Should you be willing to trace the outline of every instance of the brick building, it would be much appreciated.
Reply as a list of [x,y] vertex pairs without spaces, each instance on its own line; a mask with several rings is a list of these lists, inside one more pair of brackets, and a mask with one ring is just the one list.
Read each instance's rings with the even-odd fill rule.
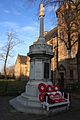
[[[59,82],[62,86],[66,87],[67,85],[71,85],[76,83],[77,81],[78,83],[78,78],[77,65],[77,61],[76,56],[78,49],[78,31],[75,21],[75,19],[72,19],[72,13],[70,13],[73,6],[72,5],[70,9],[67,3],[65,8],[65,5],[63,5],[58,9],[56,13],[57,13],[58,21],[58,26],[59,27],[55,28],[49,32],[48,33],[45,37],[47,41],[47,43],[52,45],[53,46],[54,58],[53,57],[52,61],[53,81],[55,82]],[[56,29],[56,33],[55,31]]]
[[16,61],[14,70],[15,78],[18,79],[25,79],[29,78],[29,71],[30,67],[29,62],[29,57],[28,56],[18,55]]

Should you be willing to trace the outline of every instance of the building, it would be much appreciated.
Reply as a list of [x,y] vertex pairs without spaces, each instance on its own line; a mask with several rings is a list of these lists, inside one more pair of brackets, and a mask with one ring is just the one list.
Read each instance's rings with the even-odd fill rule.
[[15,78],[18,79],[28,79],[29,77],[29,68],[30,70],[29,60],[30,60],[28,56],[18,55],[16,61],[14,70]]
[[6,72],[7,76],[14,78],[14,64],[13,66],[9,66],[6,70]]
[[58,24],[58,64],[59,62],[58,69],[58,76],[61,81],[59,82],[63,81],[61,82],[65,85],[63,86],[70,84],[74,84],[78,81],[77,62],[76,56],[78,49],[78,30],[76,25],[75,20],[73,16],[74,12],[73,14],[74,11],[73,10],[74,5],[73,7],[72,3],[68,3],[67,5],[67,3],[63,5],[57,10]]
[[58,35],[58,31],[57,27],[55,28],[54,28],[48,32],[47,33],[45,36],[45,37],[47,44],[50,44],[52,46],[53,50],[54,56],[51,61],[51,72],[52,70],[51,75],[52,82],[54,82],[56,79],[56,74],[54,73],[57,73],[53,71],[57,71],[56,70],[58,66],[58,46],[57,45],[58,37],[57,33]]
[[[65,4],[63,5],[58,9],[56,13],[57,13],[58,21],[58,25],[57,29],[55,28],[47,33],[47,35],[45,36],[47,43],[52,45],[53,46],[54,58],[53,57],[52,61],[53,81],[56,83],[58,83],[63,87],[69,86],[77,83],[78,81],[78,76],[77,65],[77,61],[76,57],[78,50],[78,31],[75,21],[75,19],[72,19],[72,12],[71,10],[73,6],[72,5],[70,9],[67,3],[65,8]],[[57,30],[55,35],[55,29]]]

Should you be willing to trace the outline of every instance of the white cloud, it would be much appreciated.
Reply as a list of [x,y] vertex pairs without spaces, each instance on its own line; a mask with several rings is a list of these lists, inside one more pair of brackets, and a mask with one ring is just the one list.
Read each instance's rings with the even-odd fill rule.
[[[1,39],[4,39],[5,34],[6,32],[10,32],[11,31],[16,32],[17,38],[21,39],[20,40],[25,42],[27,44],[25,45],[29,47],[29,44],[30,46],[33,42],[33,40],[34,42],[36,38],[39,34],[39,28],[36,23],[36,26],[35,24],[31,26],[27,25],[23,26],[21,26],[18,24],[14,22],[4,21],[6,22],[1,22],[0,24],[1,28],[2,26],[3,28],[5,31],[4,30],[4,34],[3,38],[2,37],[1,35],[0,38]],[[26,52],[28,52],[27,50]]]
[[22,14],[21,13],[20,10],[18,10],[13,7],[12,10],[12,12],[13,14],[18,16]]
[[52,12],[53,10],[55,13],[58,8],[58,6],[48,6],[47,8],[48,12]]
[[11,14],[10,13],[18,16],[22,14],[21,13],[20,11],[15,9],[15,8],[10,9],[12,10],[4,9],[3,8],[3,12],[7,14]]
[[11,28],[9,29],[14,28],[12,29],[19,27],[17,26],[19,25],[14,22],[6,21],[5,22],[1,22],[0,24],[1,26],[7,28]]
[[37,32],[37,28],[34,26],[25,26],[21,28],[21,31],[24,32],[29,32],[27,33],[31,32],[33,35],[33,32]]
[[3,10],[5,14],[6,13],[9,14],[11,12],[9,10],[5,9]]
[[14,11],[13,14],[16,15],[21,15],[21,12],[17,11]]
[[23,32],[26,32],[27,34],[27,32],[31,34],[38,33],[38,26],[36,25],[28,26],[30,25],[21,26],[18,24],[14,22],[6,21],[4,22],[2,22],[1,21],[0,26],[6,28],[7,30],[7,27],[10,31],[12,29],[16,31],[17,32],[21,32],[19,33]]

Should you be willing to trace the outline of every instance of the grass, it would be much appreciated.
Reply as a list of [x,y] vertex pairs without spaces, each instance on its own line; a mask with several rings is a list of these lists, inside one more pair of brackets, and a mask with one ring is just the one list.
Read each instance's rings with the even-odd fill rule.
[[8,79],[10,80],[0,80],[0,95],[18,95],[25,90],[25,87],[27,83],[27,81],[17,80],[12,80]]

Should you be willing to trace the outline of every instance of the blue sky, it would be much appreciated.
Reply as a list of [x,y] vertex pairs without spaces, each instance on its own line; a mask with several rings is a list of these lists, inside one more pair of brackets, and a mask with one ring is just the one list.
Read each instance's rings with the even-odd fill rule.
[[[39,34],[39,27],[38,10],[38,3],[33,5],[34,4],[29,4],[23,0],[0,0],[0,47],[4,44],[7,39],[6,32],[11,32],[12,29],[15,33],[16,32],[17,37],[21,40],[25,42],[21,44],[17,46],[16,46],[13,52],[14,53],[14,57],[10,59],[9,60],[7,65],[9,66],[14,64],[16,60],[17,55],[19,54],[23,55],[27,55],[28,51],[29,51],[29,47],[37,38]],[[44,24],[45,28],[45,31],[49,31],[50,30],[56,26],[57,26],[57,19],[55,14],[54,13],[56,8],[49,6],[45,8],[45,26]],[[1,62],[0,60],[0,68],[2,68],[3,64],[2,60]],[[52,13],[50,12],[53,11]]]

